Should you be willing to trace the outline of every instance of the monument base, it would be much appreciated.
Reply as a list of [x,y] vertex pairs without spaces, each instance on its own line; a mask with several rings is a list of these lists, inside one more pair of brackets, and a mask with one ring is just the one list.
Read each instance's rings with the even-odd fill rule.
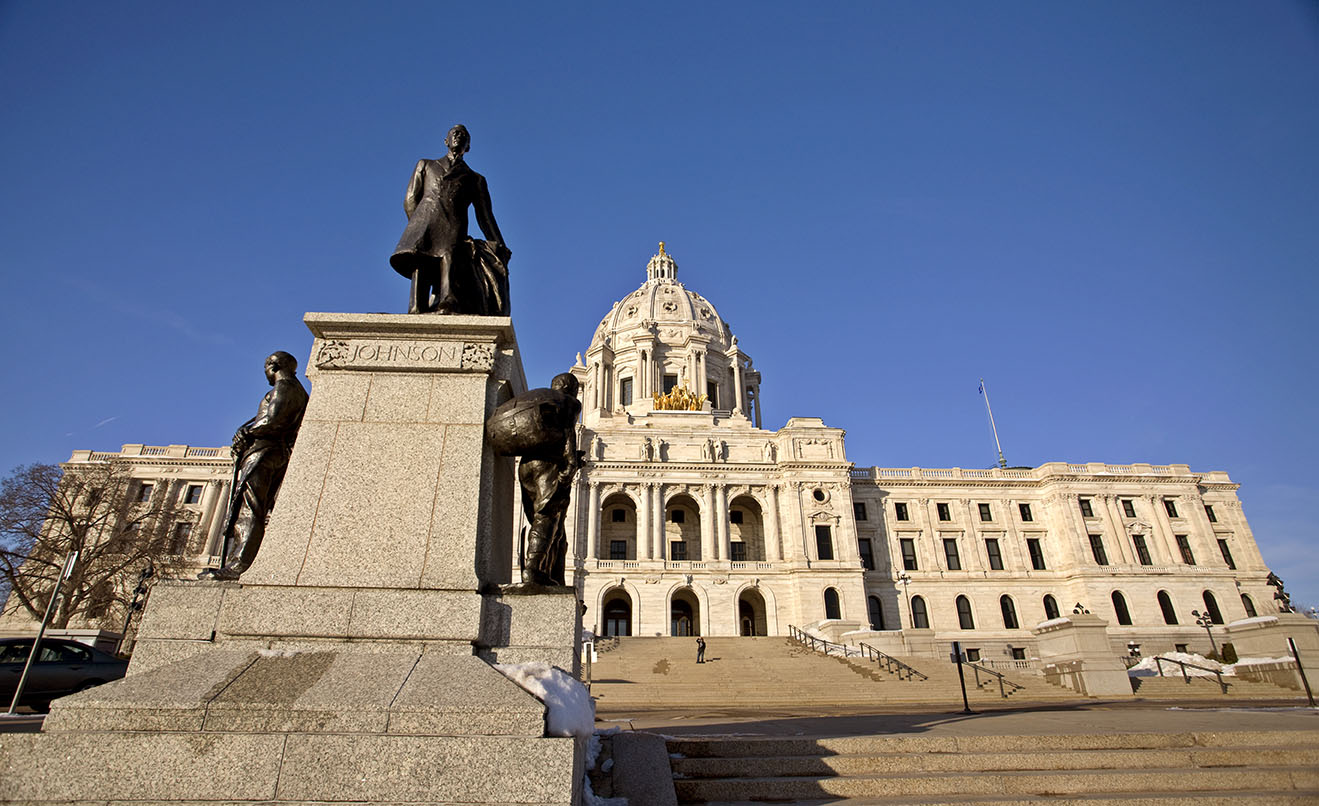
[[492,663],[546,662],[577,675],[581,608],[575,594],[507,596],[489,592],[510,581],[516,481],[512,461],[495,457],[483,440],[483,422],[497,404],[526,388],[510,322],[502,318],[339,314],[307,314],[315,338],[309,370],[313,391],[260,554],[239,582],[162,582],[152,591],[127,677],[54,702],[40,734],[10,734],[0,742],[0,802],[42,804],[79,802],[456,803],[578,804],[586,738],[546,736],[546,705],[492,667]]

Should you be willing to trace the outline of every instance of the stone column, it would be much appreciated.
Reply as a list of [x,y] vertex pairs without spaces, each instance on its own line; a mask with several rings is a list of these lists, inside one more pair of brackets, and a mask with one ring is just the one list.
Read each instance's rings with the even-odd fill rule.
[[1181,563],[1181,556],[1174,540],[1170,521],[1164,508],[1163,495],[1150,495],[1146,497],[1154,513],[1152,518],[1155,530],[1159,532],[1159,543],[1163,546],[1164,562],[1174,565]]
[[715,509],[717,531],[717,558],[721,561],[727,561],[730,556],[730,541],[728,511],[727,489],[725,485],[720,484],[715,487],[716,504]]
[[758,428],[762,428],[761,414],[760,391],[759,385],[757,383],[754,388],[754,425]]
[[587,521],[587,556],[592,559],[600,559],[599,544],[600,518],[601,514],[600,499],[600,483],[596,481],[590,481],[589,486]]
[[1113,545],[1105,544],[1105,548],[1111,552],[1110,561],[1115,561],[1127,564],[1135,564],[1136,561],[1132,558],[1132,549],[1127,538],[1118,507],[1119,505],[1116,496],[1110,495],[1099,496],[1103,502],[1103,509],[1105,520],[1109,527],[1110,533],[1114,535]]
[[716,524],[716,507],[714,499],[714,488],[710,485],[705,485],[702,491],[703,510],[701,528],[701,552],[700,557],[702,561],[710,561],[716,559],[715,538],[717,529]]
[[664,501],[664,490],[662,484],[653,484],[652,489],[653,500],[652,535],[654,548],[653,555],[655,559],[664,560],[667,555],[665,532],[666,527]]
[[218,556],[221,552],[221,537],[220,533],[226,513],[231,483],[227,481],[212,480],[208,484],[208,495],[214,503],[209,522],[206,543],[206,553],[211,556]]
[[[1019,513],[1017,506],[1019,502],[1014,499],[1005,499],[1004,504],[1007,508],[1005,519],[1005,540],[1000,546],[1000,551],[1003,557],[1005,568],[1013,570],[1024,568],[1029,559],[1022,554],[1024,543],[1016,527],[1016,519]],[[899,564],[901,560],[900,555],[895,555]]]
[[[983,550],[982,539],[976,527],[979,523],[978,510],[971,498],[959,499],[966,512],[968,527],[964,532],[967,537],[969,545],[960,546],[963,569],[967,570],[984,571],[986,566],[982,559]],[[973,560],[973,565],[968,562],[968,558]]]
[[599,361],[592,361],[588,381],[591,387],[590,402],[590,408],[596,410],[600,409],[600,368]]
[[648,374],[647,370],[648,358],[648,352],[643,349],[638,351],[638,357],[636,389],[634,396],[634,402],[638,399],[642,399],[649,397],[648,386]]
[[740,358],[736,349],[731,357],[731,368],[733,377],[734,393],[734,401],[735,405],[732,408],[733,412],[742,413],[744,405],[741,365]]
[[780,537],[778,485],[772,484],[767,486],[767,509],[764,520],[766,553],[766,560],[770,562],[778,562],[782,560],[782,555]]
[[927,557],[924,562],[918,560],[918,565],[924,570],[946,570],[946,560],[943,556],[941,538],[938,530],[937,503],[930,499],[920,499],[922,514],[928,525],[925,533],[929,536],[928,543],[932,555]]
[[1085,563],[1085,559],[1088,555],[1088,528],[1080,511],[1079,502],[1080,495],[1072,493],[1066,493],[1059,497],[1060,505],[1067,509],[1066,521],[1071,527],[1066,531],[1073,536],[1067,543],[1074,563],[1078,565]]
[[639,488],[641,501],[637,508],[637,523],[635,541],[638,560],[651,560],[651,527],[650,522],[652,513],[651,498],[651,488],[649,484],[641,484]]
[[1184,509],[1189,509],[1190,513],[1184,512],[1184,517],[1195,524],[1196,528],[1188,537],[1196,554],[1197,564],[1226,568],[1227,564],[1223,559],[1217,545],[1213,524],[1209,521],[1202,499],[1198,500],[1189,496],[1183,496],[1180,500]]

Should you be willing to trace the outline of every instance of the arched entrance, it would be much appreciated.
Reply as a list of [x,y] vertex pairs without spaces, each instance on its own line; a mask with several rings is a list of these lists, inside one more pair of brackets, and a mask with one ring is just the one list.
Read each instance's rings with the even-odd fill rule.
[[673,594],[670,607],[671,617],[671,636],[692,636],[700,634],[699,621],[699,603],[694,593],[689,589],[682,589]]
[[730,560],[734,562],[753,561],[765,561],[766,557],[762,515],[760,505],[753,497],[744,495],[735,498],[729,505],[729,514]]
[[637,535],[638,521],[636,507],[633,501],[624,493],[616,493],[607,497],[601,505],[601,526],[597,560],[638,560],[637,545]]
[[701,513],[696,501],[687,494],[678,494],[669,500],[665,509],[665,522],[664,527],[667,556],[671,561],[695,561],[709,559],[701,555]]
[[602,623],[603,635],[609,637],[631,635],[632,613],[632,604],[630,596],[621,587],[611,591],[606,595],[602,609]]
[[738,633],[743,636],[764,636],[768,634],[767,623],[767,609],[765,601],[759,591],[754,588],[748,588],[739,595],[738,602]]

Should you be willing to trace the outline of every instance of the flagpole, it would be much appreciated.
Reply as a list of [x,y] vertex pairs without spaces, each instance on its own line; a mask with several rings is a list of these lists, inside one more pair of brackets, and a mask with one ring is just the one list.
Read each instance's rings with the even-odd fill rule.
[[980,380],[980,393],[984,396],[987,410],[989,417],[998,455],[998,463],[1000,468],[1006,468],[1007,466],[1001,447],[994,420],[986,387],[982,377]]

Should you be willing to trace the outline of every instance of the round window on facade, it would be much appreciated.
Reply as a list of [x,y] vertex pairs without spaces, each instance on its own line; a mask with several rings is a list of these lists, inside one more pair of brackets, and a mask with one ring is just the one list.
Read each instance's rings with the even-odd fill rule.
[[816,488],[812,493],[812,497],[816,502],[823,503],[827,501],[829,497],[827,492],[821,488]]

